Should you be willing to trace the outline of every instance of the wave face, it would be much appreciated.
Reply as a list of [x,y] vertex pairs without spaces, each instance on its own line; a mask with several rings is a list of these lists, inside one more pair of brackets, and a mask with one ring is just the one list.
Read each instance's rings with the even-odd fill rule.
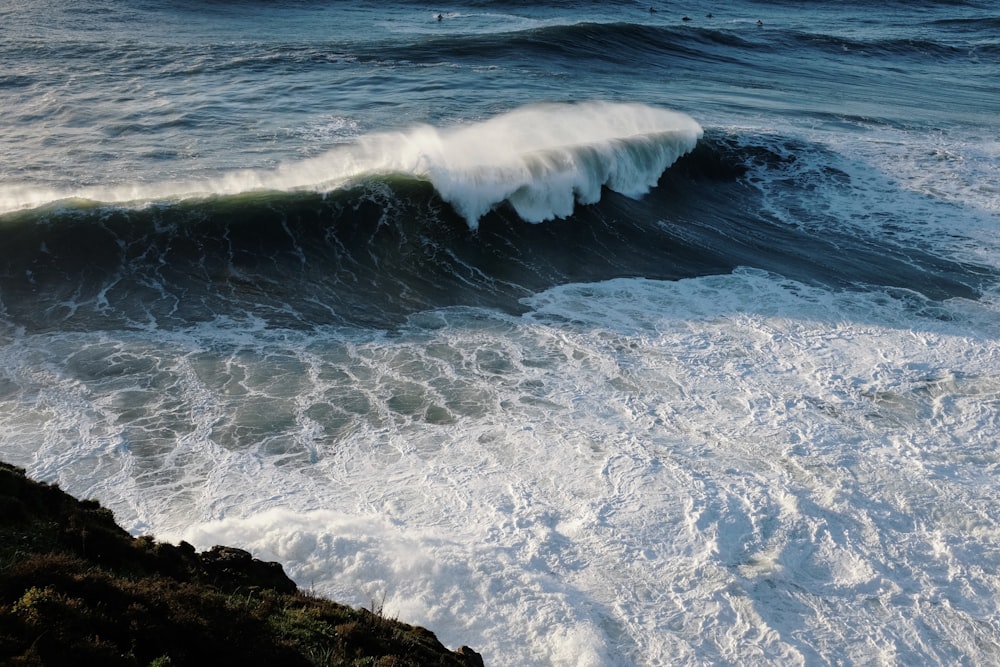
[[435,10],[416,0],[37,1],[0,4],[0,456],[79,497],[97,497],[130,530],[209,547],[230,542],[283,565],[299,585],[359,607],[383,599],[386,612],[432,629],[448,646],[471,645],[491,664],[533,667],[820,664],[995,664],[1000,648],[1000,495],[993,472],[1000,468],[1000,186],[997,8],[979,0],[670,3],[471,0]]

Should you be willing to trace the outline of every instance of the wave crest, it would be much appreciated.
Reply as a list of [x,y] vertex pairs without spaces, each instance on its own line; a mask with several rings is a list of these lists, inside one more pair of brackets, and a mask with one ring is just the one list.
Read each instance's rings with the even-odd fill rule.
[[587,204],[598,202],[602,186],[631,197],[639,197],[655,185],[662,173],[682,155],[693,150],[702,133],[700,126],[687,115],[638,104],[591,103],[571,105],[541,105],[522,108],[481,123],[444,132],[428,128],[399,138],[405,143],[409,163],[401,171],[429,179],[441,195],[475,228],[481,217],[500,202],[508,201],[524,221],[537,222],[570,215],[576,203]]
[[598,202],[602,186],[634,198],[648,192],[667,168],[681,156],[694,149],[703,129],[688,115],[637,103],[588,102],[572,104],[547,104],[526,106],[481,122],[441,129],[426,125],[399,132],[369,134],[348,145],[339,146],[318,157],[268,170],[242,170],[199,181],[95,187],[73,191],[41,190],[13,185],[0,190],[0,211],[29,208],[68,198],[110,203],[146,202],[263,191],[331,191],[370,177],[399,174],[429,181],[439,193],[475,230],[482,216],[506,200],[526,222],[539,222],[570,215],[576,203],[587,204]]

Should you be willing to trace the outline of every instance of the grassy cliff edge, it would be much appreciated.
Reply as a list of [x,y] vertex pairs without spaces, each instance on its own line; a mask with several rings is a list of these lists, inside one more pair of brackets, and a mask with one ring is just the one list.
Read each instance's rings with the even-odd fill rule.
[[15,665],[56,665],[99,664],[108,666],[257,665],[355,667],[482,666],[482,656],[465,646],[450,652],[430,631],[386,618],[379,609],[356,609],[302,593],[277,564],[262,562],[241,549],[219,546],[201,553],[185,542],[175,545],[159,543],[149,536],[134,538],[115,523],[112,513],[93,500],[78,501],[55,486],[30,480],[22,469],[0,462],[0,663]]

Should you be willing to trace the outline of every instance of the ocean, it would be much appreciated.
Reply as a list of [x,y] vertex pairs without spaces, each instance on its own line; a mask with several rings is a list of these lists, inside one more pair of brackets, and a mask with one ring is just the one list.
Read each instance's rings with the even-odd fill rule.
[[129,531],[197,545],[234,544],[281,564],[302,589],[429,627],[451,648],[467,643],[494,666],[1000,664],[1000,6],[988,0],[585,2],[349,0],[4,0],[0,16],[0,457],[79,497],[99,499]]

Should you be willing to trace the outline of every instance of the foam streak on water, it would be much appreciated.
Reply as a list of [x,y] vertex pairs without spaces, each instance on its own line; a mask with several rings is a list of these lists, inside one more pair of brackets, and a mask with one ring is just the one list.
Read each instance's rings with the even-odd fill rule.
[[88,493],[121,500],[115,512],[134,531],[154,519],[165,536],[198,544],[237,543],[284,563],[300,585],[358,605],[383,597],[389,613],[435,628],[446,643],[476,644],[493,664],[663,664],[678,661],[755,664],[878,659],[908,663],[992,656],[1000,592],[995,444],[1000,436],[1000,367],[995,308],[961,300],[939,305],[910,294],[833,293],[757,272],[668,283],[632,279],[556,288],[534,297],[522,318],[466,308],[426,313],[393,337],[348,330],[314,334],[205,328],[167,334],[157,341],[62,334],[22,338],[4,349],[4,382],[20,388],[4,400],[0,417],[7,448],[76,441],[76,450],[34,454],[49,473],[74,488],[94,479]]

